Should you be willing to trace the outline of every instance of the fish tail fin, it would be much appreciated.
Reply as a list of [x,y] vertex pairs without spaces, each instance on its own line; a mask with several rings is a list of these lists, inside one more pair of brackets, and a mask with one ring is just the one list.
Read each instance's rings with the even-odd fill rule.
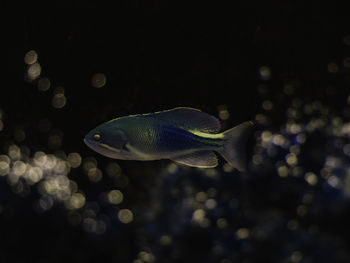
[[224,158],[229,163],[240,171],[245,171],[247,164],[247,150],[246,152],[247,145],[247,141],[253,130],[254,124],[252,121],[247,121],[236,126],[228,130],[223,133],[226,141],[222,148],[219,152]]

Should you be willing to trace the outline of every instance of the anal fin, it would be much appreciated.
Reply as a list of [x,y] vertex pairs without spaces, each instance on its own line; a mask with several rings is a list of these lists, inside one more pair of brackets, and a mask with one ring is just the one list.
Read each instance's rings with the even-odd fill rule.
[[172,158],[173,161],[186,165],[194,167],[203,168],[212,168],[217,166],[218,162],[217,156],[216,156],[214,152],[210,151],[199,151],[193,153],[181,156],[174,158]]

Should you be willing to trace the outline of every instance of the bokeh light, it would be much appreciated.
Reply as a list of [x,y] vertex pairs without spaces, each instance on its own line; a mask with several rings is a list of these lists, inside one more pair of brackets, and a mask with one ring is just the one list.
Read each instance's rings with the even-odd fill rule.
[[91,83],[94,88],[101,88],[105,86],[106,82],[106,76],[102,73],[95,73],[92,77]]
[[[305,54],[297,54],[301,49],[293,44],[293,56],[300,58],[295,65],[287,53],[281,58],[267,59],[270,53],[283,54],[284,42],[296,43],[294,30],[283,36],[283,43],[278,42],[277,27],[272,24],[267,28],[260,27],[254,35],[254,44],[264,51],[255,53],[256,61],[235,61],[216,62],[209,66],[204,61],[215,62],[206,50],[210,45],[199,47],[198,53],[206,59],[197,64],[188,65],[192,72],[186,72],[186,66],[181,57],[181,76],[168,76],[168,70],[152,75],[157,66],[148,68],[133,59],[128,71],[118,73],[129,61],[111,69],[118,76],[108,80],[111,86],[129,85],[127,93],[120,89],[99,89],[107,86],[107,73],[97,73],[85,76],[67,61],[72,54],[76,58],[74,39],[81,37],[74,29],[62,38],[70,40],[63,45],[70,56],[48,56],[47,49],[27,50],[24,55],[26,91],[10,99],[18,103],[13,110],[5,103],[0,108],[0,134],[1,138],[0,169],[1,188],[0,216],[5,228],[9,227],[11,245],[20,243],[35,251],[25,237],[27,232],[38,233],[38,248],[46,241],[44,254],[40,249],[36,252],[40,261],[50,262],[46,255],[53,254],[62,261],[61,254],[78,262],[89,261],[91,255],[112,255],[114,262],[126,256],[129,263],[176,261],[232,263],[237,262],[348,262],[350,258],[346,241],[350,191],[350,95],[348,90],[350,61],[348,50],[350,43],[349,35],[338,37],[337,42],[344,54],[335,56],[330,44],[326,59],[317,50],[325,47],[324,43],[315,43],[317,58],[316,68],[314,54],[310,53],[304,62]],[[208,85],[212,90],[213,98],[201,94],[181,100],[163,100],[163,108],[170,102],[201,108],[205,112],[212,112],[221,122],[224,132],[240,120],[251,119],[257,122],[255,133],[249,138],[247,170],[241,173],[219,156],[219,167],[207,169],[185,167],[169,160],[142,162],[110,159],[93,152],[85,146],[82,139],[89,129],[115,115],[133,113],[147,106],[141,104],[144,95],[153,92],[146,84],[151,80],[164,87],[175,80],[175,85],[182,85],[182,78],[190,85]],[[265,52],[263,45],[267,43],[270,51],[270,38],[266,43],[258,40],[267,30],[277,42],[282,44],[281,49],[273,45],[273,52]],[[221,86],[236,90],[237,97],[222,95]],[[48,230],[48,225],[54,225],[54,239],[40,232]],[[90,85],[82,94],[75,89],[87,80]],[[148,42],[134,42],[142,45],[142,54],[147,51]],[[312,46],[300,41],[302,49],[308,50]],[[63,64],[53,61],[48,62],[48,58],[65,60]],[[249,99],[242,97],[242,105],[238,103],[242,91]],[[323,33],[332,29],[332,23],[328,23]],[[82,55],[90,49],[79,46]],[[243,90],[248,86],[252,88],[249,94]],[[85,72],[95,72],[95,65]],[[156,92],[161,98],[165,89]],[[105,240],[111,243],[112,250],[106,245]],[[318,33],[314,31],[313,38],[317,39]],[[220,67],[229,63],[230,68]],[[10,251],[4,244],[4,252]],[[217,67],[220,74],[214,74]],[[111,99],[107,96],[118,94]],[[93,97],[102,95],[98,100]]]
[[114,205],[120,204],[123,200],[123,195],[121,191],[117,190],[113,190],[108,193],[108,201],[112,204],[116,204]]
[[40,76],[41,72],[41,68],[40,64],[36,62],[36,63],[30,65],[28,69],[28,76],[29,80],[34,80]]
[[36,51],[35,50],[31,50],[29,51],[25,54],[24,61],[26,64],[31,65],[37,62],[38,58],[38,55]]
[[133,214],[131,210],[127,209],[121,209],[118,213],[118,217],[121,222],[125,224],[127,224],[133,221]]
[[63,93],[58,93],[54,95],[52,99],[52,106],[57,109],[61,109],[62,108],[66,105],[67,101],[67,99]]
[[38,80],[38,85],[37,83],[38,90],[45,92],[45,91],[49,90],[51,85],[51,82],[48,78],[44,77],[43,77]]

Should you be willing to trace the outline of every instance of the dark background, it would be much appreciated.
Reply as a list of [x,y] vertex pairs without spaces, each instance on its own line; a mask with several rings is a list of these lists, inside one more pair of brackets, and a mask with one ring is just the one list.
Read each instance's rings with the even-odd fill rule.
[[[10,47],[10,54],[24,56],[30,50],[36,50],[42,70],[41,76],[50,78],[51,89],[43,93],[37,89],[37,80],[31,81],[26,78],[27,66],[24,66],[24,85],[12,85],[1,99],[4,127],[0,134],[1,146],[5,154],[10,144],[25,145],[31,150],[31,155],[38,150],[59,155],[57,151],[80,153],[82,157],[94,156],[102,170],[110,161],[87,148],[82,140],[86,133],[97,125],[118,116],[151,112],[182,106],[198,108],[217,117],[219,105],[225,105],[231,117],[222,124],[228,128],[247,120],[254,120],[258,114],[264,114],[269,121],[260,123],[252,142],[252,151],[256,151],[260,133],[265,130],[277,132],[289,121],[288,106],[296,98],[302,99],[303,105],[317,101],[331,110],[327,117],[342,116],[344,124],[350,119],[346,102],[349,91],[349,66],[344,66],[344,59],[350,56],[348,16],[343,5],[332,2],[281,1],[278,5],[250,2],[207,12],[161,8],[151,5],[134,8],[55,10],[28,13],[23,17],[24,49],[19,51]],[[98,183],[90,182],[80,168],[72,170],[68,177],[76,182],[88,201],[101,206],[97,214],[103,214],[108,222],[106,231],[99,234],[88,232],[81,224],[73,225],[66,219],[70,212],[59,202],[43,213],[39,213],[33,208],[40,195],[34,185],[26,195],[16,194],[4,177],[0,177],[0,257],[2,262],[143,262],[200,262],[350,262],[349,245],[350,203],[342,188],[331,188],[321,177],[318,186],[309,186],[302,177],[280,178],[276,172],[275,163],[285,158],[286,151],[282,150],[273,158],[262,152],[265,164],[255,167],[250,154],[250,167],[246,173],[222,172],[222,159],[215,178],[200,170],[180,167],[175,174],[166,175],[170,161],[145,162],[117,161],[128,180],[127,186],[113,185],[107,175]],[[301,166],[306,171],[314,171],[318,176],[330,151],[322,145],[333,144],[334,137],[322,131],[313,135],[302,151]],[[198,191],[209,191],[216,188],[217,209],[207,212],[210,227],[203,227],[190,223],[194,209],[185,209],[184,202],[193,199]],[[115,188],[122,190],[126,202],[113,208],[98,203],[100,194]],[[50,102],[57,86],[64,87],[67,104],[61,109],[54,109]],[[133,211],[134,221],[123,225],[116,217],[114,209],[128,208]],[[104,73],[107,79],[106,85],[99,89],[91,87],[91,79],[94,73]],[[59,150],[48,147],[48,138],[53,133],[59,133],[63,140]],[[307,215],[301,216],[296,211],[307,195],[312,196]],[[266,65],[271,71],[271,78],[267,80],[260,78],[259,69]],[[237,237],[237,229],[249,229],[250,237],[241,239]],[[265,99],[274,102],[273,110],[267,112],[261,107]],[[17,143],[14,134],[19,128],[25,132],[25,140]],[[223,230],[216,227],[217,219],[226,217],[227,227]],[[171,236],[171,245],[162,245],[159,241],[163,234]],[[39,125],[43,119],[49,120],[49,130],[42,132]],[[340,68],[333,74],[329,72],[328,63],[336,63]],[[20,62],[9,60],[9,65],[17,67]],[[142,257],[142,251],[152,254],[152,258]],[[345,156],[344,167],[349,167],[349,156]],[[306,123],[314,116],[307,116],[300,121]],[[86,206],[77,212],[85,217]],[[293,92],[285,91],[288,85],[293,85]],[[338,176],[346,181],[346,173]],[[297,230],[289,226],[297,222]],[[348,137],[340,142],[345,145]]]

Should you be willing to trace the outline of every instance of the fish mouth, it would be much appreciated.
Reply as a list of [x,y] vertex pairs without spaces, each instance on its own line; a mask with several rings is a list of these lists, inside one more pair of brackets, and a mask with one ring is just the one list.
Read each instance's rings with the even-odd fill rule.
[[84,138],[83,140],[86,145],[91,148],[95,147],[93,146],[97,144],[95,143],[91,140],[87,138]]

